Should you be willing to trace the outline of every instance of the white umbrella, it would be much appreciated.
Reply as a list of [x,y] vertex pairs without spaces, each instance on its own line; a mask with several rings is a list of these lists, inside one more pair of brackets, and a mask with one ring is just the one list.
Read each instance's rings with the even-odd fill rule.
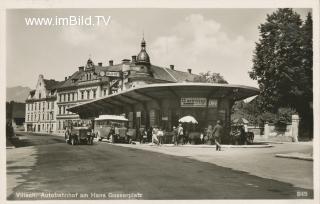
[[179,122],[184,123],[189,123],[198,124],[197,120],[193,117],[191,116],[186,116],[182,117],[180,120],[179,118]]

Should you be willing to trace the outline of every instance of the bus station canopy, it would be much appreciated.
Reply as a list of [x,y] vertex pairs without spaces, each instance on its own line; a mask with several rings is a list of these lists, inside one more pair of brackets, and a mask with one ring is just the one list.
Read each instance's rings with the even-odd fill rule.
[[115,108],[120,108],[134,105],[138,103],[145,103],[152,100],[156,101],[160,101],[162,99],[174,99],[186,97],[219,98],[223,98],[227,97],[235,101],[245,99],[249,97],[254,96],[259,94],[259,89],[252,87],[240,85],[225,84],[207,83],[196,83],[186,82],[184,83],[172,83],[150,84],[132,88],[116,93],[87,102],[68,108],[67,110],[80,115],[93,116],[98,112],[102,112],[102,114],[107,114],[102,110],[111,110]]

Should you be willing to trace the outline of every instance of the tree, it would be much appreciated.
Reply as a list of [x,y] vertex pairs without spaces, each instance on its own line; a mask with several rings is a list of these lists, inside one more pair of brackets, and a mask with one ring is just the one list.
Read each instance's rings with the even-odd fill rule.
[[253,67],[251,72],[249,72],[251,78],[258,81],[262,99],[260,106],[264,109],[261,111],[269,111],[276,113],[280,107],[286,107],[295,109],[306,123],[312,123],[312,106],[309,105],[312,104],[312,20],[309,13],[306,20],[303,24],[299,14],[290,9],[280,9],[268,16],[265,23],[259,26],[260,38],[257,43],[253,58]]
[[200,73],[199,76],[200,77],[195,78],[195,82],[212,83],[228,84],[228,82],[224,79],[223,75],[222,77],[219,73],[212,73],[209,71],[208,71],[204,73]]

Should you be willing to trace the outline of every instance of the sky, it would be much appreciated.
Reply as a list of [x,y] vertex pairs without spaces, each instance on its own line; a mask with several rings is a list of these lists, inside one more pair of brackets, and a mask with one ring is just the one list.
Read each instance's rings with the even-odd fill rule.
[[[152,64],[167,67],[172,63],[177,70],[186,71],[191,68],[193,73],[197,73],[209,71],[219,73],[231,84],[238,84],[258,87],[257,82],[250,79],[248,72],[252,69],[252,61],[255,44],[259,38],[258,26],[265,22],[267,14],[271,14],[276,9],[215,9],[210,8],[206,9],[17,9],[7,10],[6,21],[6,61],[7,87],[18,86],[27,86],[34,89],[39,75],[43,74],[46,79],[55,79],[61,81],[66,77],[77,71],[79,66],[84,66],[89,57],[96,63],[101,62],[107,65],[109,60],[113,60],[115,64],[120,63],[122,59],[131,59],[131,56],[139,54],[141,41],[143,34],[147,44],[147,50]],[[107,25],[83,26],[27,26],[25,21],[26,17],[68,17],[71,16],[103,16],[110,19]],[[295,9],[303,19],[311,9]]]

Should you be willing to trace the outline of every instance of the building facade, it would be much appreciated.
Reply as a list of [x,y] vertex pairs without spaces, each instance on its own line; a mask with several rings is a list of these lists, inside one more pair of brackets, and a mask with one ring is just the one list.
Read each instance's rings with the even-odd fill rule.
[[[95,64],[91,59],[88,59],[85,65],[78,68],[78,70],[61,82],[57,82],[53,80],[45,80],[41,74],[35,90],[31,91],[26,103],[26,130],[40,132],[53,132],[63,134],[69,122],[76,123],[90,123],[89,119],[80,118],[78,114],[73,112],[68,111],[72,107],[98,100],[110,95],[150,84],[193,82],[200,76],[192,73],[192,69],[186,69],[186,71],[180,71],[175,69],[174,64],[168,67],[164,67],[153,65],[147,52],[145,39],[142,39],[140,50],[138,54],[131,57],[131,59],[123,59],[121,63],[115,64],[110,59],[107,65],[100,63]],[[128,112],[127,116],[130,122],[129,127],[146,125],[146,121],[151,119],[150,124],[158,124],[158,120],[168,117],[163,114],[160,114],[159,110],[153,109],[148,113],[141,109],[138,113]],[[46,85],[49,81],[55,85],[51,86]],[[105,107],[101,106],[101,112],[102,114]],[[109,103],[118,104],[117,100]],[[138,125],[133,120],[138,118]]]
[[57,88],[57,102],[58,110],[56,115],[57,121],[56,132],[61,133],[65,131],[66,127],[69,122],[75,123],[73,122],[89,123],[91,121],[80,119],[79,115],[71,112],[67,110],[68,108],[101,98],[102,97],[132,88],[148,84],[161,83],[171,83],[187,81],[193,81],[197,75],[192,74],[190,69],[188,72],[183,72],[175,70],[173,65],[167,68],[156,66],[151,64],[149,55],[146,50],[146,43],[144,39],[142,39],[140,52],[129,59],[123,59],[121,63],[115,65],[111,59],[106,67],[101,63],[96,64],[89,58],[85,66],[79,67],[77,71],[70,76],[65,78],[65,80],[63,84]]
[[56,121],[57,103],[56,98],[57,100],[57,88],[62,83],[52,79],[50,80],[44,79],[44,75],[40,75],[37,82],[36,89],[31,91],[26,101],[25,116],[25,131],[39,132],[44,133],[48,133],[56,131]]

